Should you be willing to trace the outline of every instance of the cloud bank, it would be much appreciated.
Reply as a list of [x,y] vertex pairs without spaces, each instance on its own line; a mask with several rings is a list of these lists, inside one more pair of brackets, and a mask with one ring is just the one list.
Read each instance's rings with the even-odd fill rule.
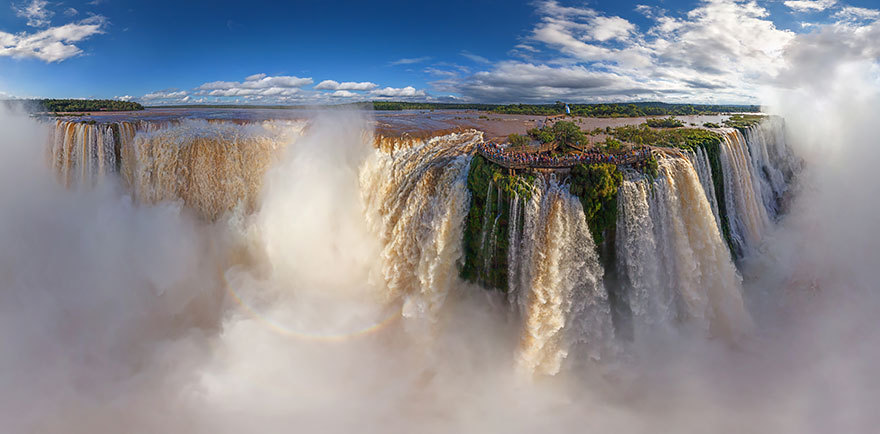
[[32,33],[25,32],[14,34],[0,31],[0,56],[7,56],[21,58],[34,58],[50,63],[63,61],[82,53],[82,49],[75,44],[95,35],[104,33],[107,22],[106,18],[100,15],[94,15],[88,18],[72,23]]
[[150,92],[139,99],[149,104],[219,103],[236,104],[330,104],[389,99],[422,100],[430,98],[428,92],[409,86],[400,88],[390,87],[380,88],[378,84],[368,81],[355,82],[351,81],[340,82],[332,79],[323,80],[311,88],[307,87],[315,82],[312,78],[302,78],[294,76],[270,76],[264,73],[257,73],[246,77],[243,81],[217,81],[205,83],[190,90],[168,89]]
[[[465,100],[496,103],[527,102],[540,103],[561,100],[577,102],[612,102],[642,100],[659,100],[671,102],[736,103],[751,104],[760,103],[767,82],[779,82],[780,73],[790,66],[783,53],[800,34],[777,26],[765,7],[753,0],[701,0],[694,9],[675,15],[656,7],[641,5],[635,9],[652,23],[645,29],[622,17],[610,15],[586,6],[566,6],[554,0],[537,3],[538,22],[510,52],[512,58],[471,74],[448,69],[431,69],[439,79],[430,83],[437,92],[461,95]],[[832,24],[815,27],[844,29],[849,33],[864,33],[880,16],[879,10],[849,6],[832,0],[788,1],[784,4],[795,11],[823,11]]]

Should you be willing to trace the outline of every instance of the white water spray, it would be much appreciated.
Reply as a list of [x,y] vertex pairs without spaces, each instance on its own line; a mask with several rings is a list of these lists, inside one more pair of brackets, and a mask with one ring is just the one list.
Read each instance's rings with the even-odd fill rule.
[[581,203],[552,177],[546,184],[540,184],[525,209],[523,237],[518,260],[523,261],[519,266],[520,272],[519,300],[523,315],[524,327],[517,356],[520,367],[529,372],[552,375],[558,373],[574,344],[582,344],[587,352],[580,356],[601,357],[612,336],[609,305],[606,291],[602,283],[602,271]]

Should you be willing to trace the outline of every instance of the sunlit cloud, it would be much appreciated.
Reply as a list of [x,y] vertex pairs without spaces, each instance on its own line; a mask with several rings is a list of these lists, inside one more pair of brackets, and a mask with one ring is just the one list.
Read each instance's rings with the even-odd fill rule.
[[158,91],[144,95],[143,99],[148,101],[159,100],[180,100],[188,95],[188,92],[180,90],[170,89],[166,90]]
[[412,86],[408,86],[403,88],[398,88],[386,87],[381,89],[377,89],[370,92],[370,95],[379,98],[403,98],[424,97],[428,94],[423,90],[418,90]]
[[782,4],[798,12],[818,12],[823,11],[833,6],[837,3],[836,0],[787,0]]
[[203,84],[195,89],[198,95],[226,97],[259,96],[290,96],[302,92],[300,88],[313,83],[312,78],[303,78],[292,76],[268,76],[262,73],[249,76],[243,82],[227,81],[216,81]]
[[471,53],[465,50],[460,53],[463,57],[467,58],[472,61],[479,63],[490,63],[490,62],[487,58]]
[[12,8],[15,12],[17,16],[27,19],[27,25],[33,27],[44,27],[49,25],[51,16],[55,13],[47,9],[48,1],[44,0],[32,0],[31,2],[24,5],[17,5],[13,3]]
[[540,18],[522,45],[541,57],[521,56],[522,60],[501,61],[490,69],[460,79],[450,78],[431,83],[438,91],[457,93],[473,101],[512,102],[545,102],[560,98],[573,100],[610,101],[649,99],[753,103],[757,96],[758,82],[777,73],[784,66],[781,54],[794,35],[791,31],[777,28],[769,18],[769,12],[754,1],[710,0],[680,16],[671,16],[661,9],[639,5],[638,10],[654,22],[651,27],[641,31],[629,20],[586,7],[561,6],[557,1],[547,1],[536,5]]
[[324,80],[314,87],[315,89],[324,90],[365,91],[374,89],[378,87],[377,83],[367,82],[342,82],[342,83],[332,80]]
[[187,102],[192,103],[199,102],[241,104],[316,104],[365,101],[371,99],[385,99],[396,98],[412,100],[430,98],[429,94],[412,86],[397,88],[391,87],[379,88],[378,84],[367,81],[340,82],[329,79],[320,82],[312,88],[306,88],[315,82],[312,78],[303,78],[292,76],[270,76],[264,73],[257,73],[246,77],[243,81],[218,81],[208,82],[194,88],[190,91],[175,89],[167,89],[149,93],[138,99],[153,104],[171,104]]
[[14,34],[0,31],[0,56],[7,56],[21,58],[34,58],[48,62],[59,62],[81,54],[83,50],[73,43],[82,41],[94,35],[103,33],[108,21],[103,16],[95,15],[80,21],[52,28],[29,34],[25,32]]
[[422,56],[424,57],[408,58],[402,58],[388,63],[393,66],[404,65],[408,65],[412,64],[421,63],[431,59],[431,56]]

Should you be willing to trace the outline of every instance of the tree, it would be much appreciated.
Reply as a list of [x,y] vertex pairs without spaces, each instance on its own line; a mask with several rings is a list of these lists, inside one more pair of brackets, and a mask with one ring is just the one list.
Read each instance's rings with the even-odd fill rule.
[[608,138],[607,136],[604,142],[604,145],[606,149],[612,151],[621,149],[622,145],[622,142],[613,138],[609,136]]
[[513,133],[508,136],[508,140],[511,146],[527,146],[530,142],[529,138],[519,134]]
[[527,131],[527,134],[533,138],[541,143],[547,143],[552,142],[556,139],[552,129],[544,128],[539,129],[537,128],[532,128]]
[[579,127],[575,123],[568,121],[559,121],[552,128],[555,139],[562,146],[570,146],[579,145],[586,142],[585,135],[581,132]]

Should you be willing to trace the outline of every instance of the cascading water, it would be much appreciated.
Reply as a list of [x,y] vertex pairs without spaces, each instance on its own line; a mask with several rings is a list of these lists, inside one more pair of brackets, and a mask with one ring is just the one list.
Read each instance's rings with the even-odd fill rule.
[[519,245],[511,244],[511,250],[518,248],[515,259],[522,262],[511,266],[511,272],[519,271],[516,297],[523,316],[523,328],[517,359],[520,367],[528,372],[553,375],[559,372],[563,361],[575,344],[583,344],[589,356],[599,358],[612,335],[610,312],[607,294],[602,283],[603,273],[581,204],[577,198],[569,193],[567,188],[552,178],[548,182],[541,181],[525,208],[522,241]]
[[139,133],[126,151],[134,156],[125,167],[123,174],[138,201],[146,203],[180,199],[206,219],[214,219],[242,204],[248,213],[255,208],[261,188],[263,175],[277,156],[280,149],[295,139],[292,128],[273,129],[267,125],[238,125],[227,123],[212,123],[201,121],[188,121],[181,124],[151,132]]
[[[50,143],[49,159],[61,182],[69,188],[79,183],[93,184],[104,178],[106,174],[116,171],[120,160],[119,149],[119,144],[132,138],[135,126],[128,122],[123,122],[97,125],[80,122],[73,122],[57,120]],[[119,136],[118,141],[113,133]]]
[[741,280],[722,238],[696,171],[687,158],[665,158],[660,161],[660,174],[650,193],[645,181],[632,174],[624,181],[619,219],[618,259],[620,268],[624,270],[626,286],[636,325],[636,333],[675,318],[690,323],[712,335],[736,339],[752,326],[743,302],[741,291]]
[[294,141],[303,128],[301,124],[267,122],[257,125],[240,125],[229,123],[188,120],[181,122],[150,123],[146,122],[123,122],[100,124],[57,120],[51,144],[51,158],[53,166],[64,184],[69,187],[81,183],[94,184],[111,173],[118,172],[124,185],[140,203],[153,203],[168,200],[181,200],[204,218],[212,220],[242,204],[248,212],[254,209],[261,188],[263,175],[281,148]]
[[715,189],[712,177],[712,169],[706,151],[701,147],[696,147],[694,151],[689,151],[685,153],[695,168],[702,186],[709,202],[718,227],[721,228],[721,223],[720,212]]
[[[629,170],[619,190],[615,264],[624,288],[622,301],[630,305],[637,338],[647,330],[670,326],[679,321],[693,324],[711,334],[738,337],[751,323],[740,293],[740,279],[720,234],[722,208],[727,210],[734,247],[740,252],[757,242],[770,223],[769,216],[795,170],[774,127],[759,126],[742,135],[736,130],[725,131],[719,154],[724,184],[724,204],[717,201],[709,155],[701,147],[685,154],[686,158],[667,158],[660,160],[660,176],[652,182]],[[599,359],[612,350],[613,329],[608,294],[603,283],[604,272],[580,202],[556,177],[548,175],[522,190],[491,180],[484,188],[487,211],[476,221],[483,274],[501,262],[509,297],[522,315],[522,332],[516,360],[529,373],[556,374],[570,353]],[[278,155],[303,130],[303,124],[239,124],[189,120],[164,124],[138,123],[93,124],[57,121],[51,154],[52,164],[65,184],[94,183],[114,171],[138,202],[181,201],[205,219],[213,220],[240,206],[248,213],[258,206],[263,175]],[[382,244],[381,270],[389,300],[402,300],[404,316],[435,320],[457,278],[457,264],[461,261],[464,224],[469,209],[468,176],[473,145],[482,140],[482,133],[470,131],[423,140],[372,138],[376,150],[359,169],[360,186],[368,223]]]
[[744,136],[749,148],[753,169],[758,181],[764,205],[773,218],[780,212],[780,202],[788,189],[788,185],[798,168],[798,162],[786,144],[783,119],[777,117],[769,117],[762,122],[745,129]]
[[507,261],[508,267],[507,271],[508,279],[508,295],[509,299],[512,303],[516,303],[517,295],[520,291],[518,284],[520,279],[520,261],[518,257],[520,253],[522,240],[522,216],[523,211],[522,200],[517,192],[513,192],[510,198],[509,210],[510,220],[508,227],[508,234],[509,244]]
[[728,130],[724,134],[720,145],[721,149],[720,158],[725,188],[725,204],[729,223],[731,239],[735,250],[741,254],[758,243],[771,223],[758,184],[758,179],[745,138],[738,130]]
[[396,149],[393,155],[377,149],[360,170],[361,191],[366,207],[367,220],[382,243],[382,267],[390,298],[403,298],[403,316],[434,320],[457,276],[457,265],[462,255],[461,239],[464,220],[467,214],[469,200],[466,182],[471,157],[468,152],[482,137],[482,133],[472,131],[432,138],[403,149]]
[[676,295],[672,286],[667,284],[661,272],[664,268],[662,262],[664,249],[657,244],[654,225],[649,204],[649,198],[653,193],[648,180],[633,172],[627,172],[619,191],[619,208],[617,230],[617,267],[621,277],[621,282],[626,288],[625,294],[633,316],[636,334],[642,332],[642,326],[647,328],[670,325],[676,316]]

